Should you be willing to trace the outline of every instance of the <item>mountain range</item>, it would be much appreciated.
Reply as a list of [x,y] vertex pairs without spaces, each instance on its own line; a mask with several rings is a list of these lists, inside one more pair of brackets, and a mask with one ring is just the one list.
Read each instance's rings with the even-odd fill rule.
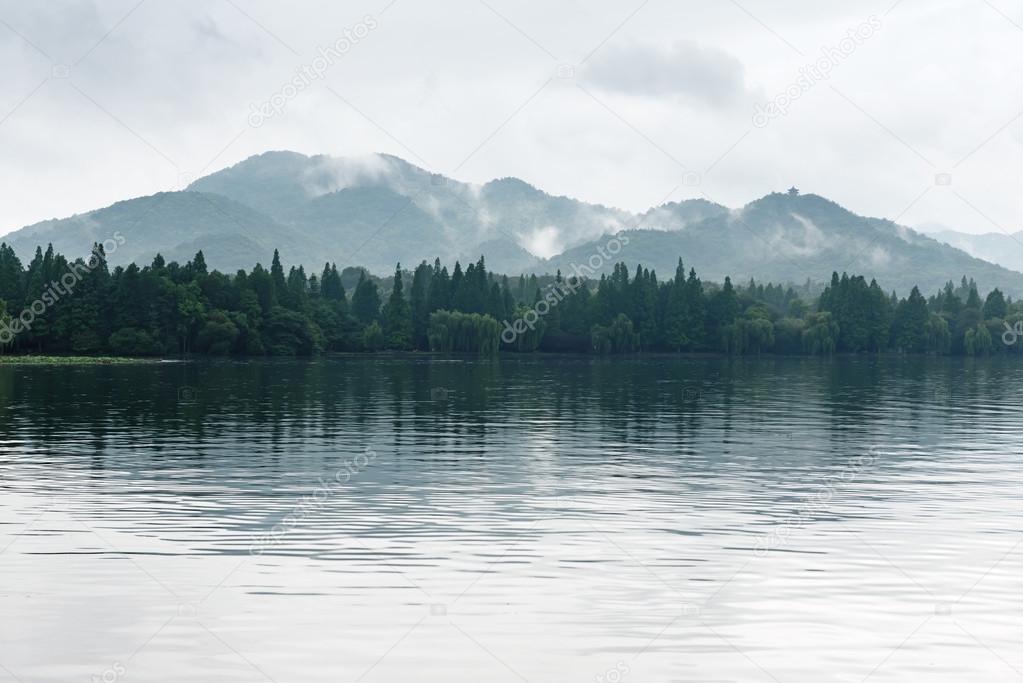
[[[276,247],[285,263],[300,264],[315,273],[329,260],[341,266],[362,266],[379,276],[392,272],[397,261],[407,268],[425,259],[474,261],[483,253],[491,271],[507,274],[573,272],[575,266],[596,265],[594,273],[609,272],[614,262],[641,263],[665,278],[673,274],[679,256],[705,279],[719,281],[725,278],[795,283],[828,281],[833,270],[861,274],[901,293],[918,284],[926,294],[963,275],[975,278],[983,290],[997,287],[1014,296],[1023,296],[1023,275],[993,262],[1000,248],[987,251],[945,237],[944,242],[885,219],[862,217],[816,194],[772,193],[735,210],[702,198],[668,203],[639,214],[547,193],[517,178],[501,178],[478,186],[433,173],[389,154],[345,158],[277,151],[258,155],[192,182],[185,190],[135,198],[69,218],[46,220],[2,237],[24,260],[46,243],[70,257],[87,253],[92,244],[120,232],[126,242],[110,255],[111,264],[148,263],[157,254],[183,263],[201,249],[209,266],[228,272],[267,262]],[[629,241],[614,258],[595,257],[616,232]]]

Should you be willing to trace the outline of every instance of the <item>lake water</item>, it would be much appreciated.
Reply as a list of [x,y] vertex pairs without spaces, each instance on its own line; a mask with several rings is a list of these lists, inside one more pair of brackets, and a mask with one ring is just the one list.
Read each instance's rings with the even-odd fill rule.
[[941,359],[786,359],[514,357],[498,360],[346,356],[311,362],[208,363],[60,368],[0,366],[0,682],[71,681],[478,682],[855,681],[1020,681],[1023,676],[1023,363]]

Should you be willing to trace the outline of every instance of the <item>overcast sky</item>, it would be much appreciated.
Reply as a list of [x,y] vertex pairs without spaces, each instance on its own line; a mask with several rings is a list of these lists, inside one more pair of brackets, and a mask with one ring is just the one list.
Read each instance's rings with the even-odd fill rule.
[[[774,0],[523,1],[487,0],[337,2],[249,0],[105,0],[94,2],[0,0],[0,234],[33,222],[103,207],[117,200],[178,188],[190,180],[271,148],[346,156],[388,151],[437,172],[475,183],[515,175],[549,192],[639,211],[668,200],[703,196],[733,207],[791,185],[829,197],[863,215],[888,217],[913,226],[935,221],[970,233],[1023,229],[1023,6],[1008,0],[865,0],[861,2]],[[757,107],[792,92],[785,110],[754,116]],[[811,65],[831,70],[826,80],[806,69]],[[328,64],[317,49],[336,46]],[[303,88],[284,88],[300,72]]]

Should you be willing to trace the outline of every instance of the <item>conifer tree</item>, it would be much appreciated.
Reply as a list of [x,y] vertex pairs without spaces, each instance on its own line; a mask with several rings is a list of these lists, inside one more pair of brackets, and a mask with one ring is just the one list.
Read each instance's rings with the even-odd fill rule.
[[352,299],[352,313],[363,325],[367,325],[379,319],[380,315],[381,302],[377,286],[367,275],[365,271],[361,271]]
[[385,342],[388,348],[399,350],[407,350],[412,348],[412,341],[413,331],[411,309],[408,302],[404,296],[400,262],[396,267],[393,287],[384,311],[385,329]]

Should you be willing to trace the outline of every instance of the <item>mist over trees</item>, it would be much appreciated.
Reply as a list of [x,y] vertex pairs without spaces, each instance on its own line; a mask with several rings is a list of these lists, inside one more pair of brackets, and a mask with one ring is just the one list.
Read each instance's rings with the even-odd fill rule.
[[422,262],[409,271],[397,264],[393,277],[382,280],[361,269],[339,269],[328,261],[320,272],[308,274],[302,266],[285,269],[276,250],[268,269],[261,265],[229,275],[208,268],[201,250],[188,263],[167,262],[158,255],[150,265],[109,268],[100,244],[89,260],[70,261],[48,246],[24,266],[9,245],[0,245],[0,350],[10,353],[95,354],[155,356],[197,353],[215,356],[310,356],[325,352],[394,350],[490,353],[541,351],[610,354],[643,351],[676,352],[717,352],[735,355],[865,353],[890,352],[971,355],[1018,353],[1011,331],[1023,329],[1023,308],[995,289],[982,298],[973,280],[952,281],[928,299],[915,286],[904,299],[859,276],[835,273],[823,292],[812,298],[790,286],[758,283],[705,283],[679,259],[675,272],[664,282],[651,269],[619,263],[597,280],[532,275],[512,279],[489,272],[483,258],[466,266]]

